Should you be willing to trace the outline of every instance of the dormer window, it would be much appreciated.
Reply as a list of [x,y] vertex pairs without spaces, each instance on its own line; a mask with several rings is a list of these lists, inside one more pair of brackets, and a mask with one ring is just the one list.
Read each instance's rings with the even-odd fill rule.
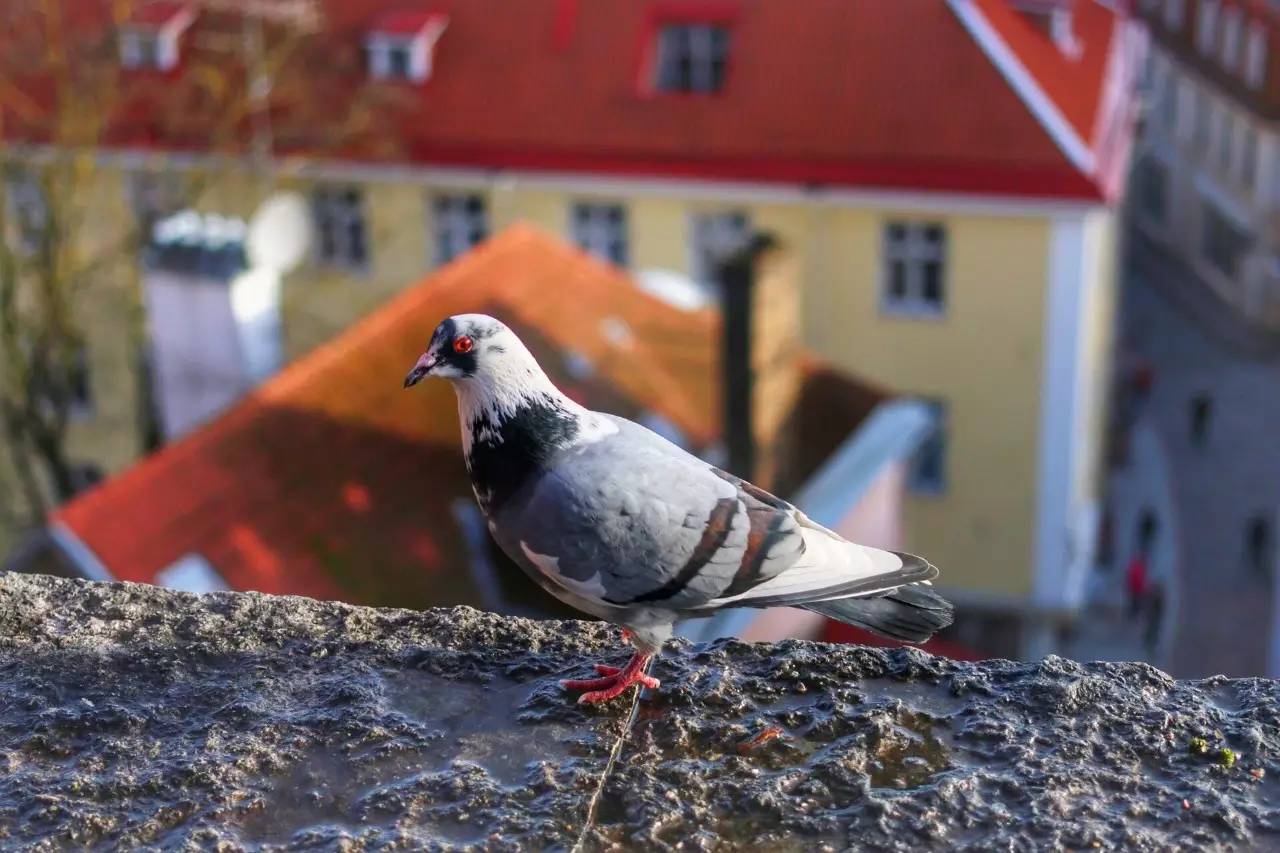
[[377,20],[366,39],[368,71],[372,79],[393,80],[421,83],[429,79],[432,72],[434,47],[448,25],[448,17],[438,13],[401,12],[388,14]]
[[654,82],[654,89],[661,92],[707,94],[719,92],[723,88],[730,41],[729,27],[722,23],[669,23],[661,26],[658,32]]
[[1074,33],[1073,22],[1073,12],[1074,0],[1015,0],[1015,6],[1023,15],[1025,19],[1044,35],[1050,38],[1059,51],[1068,57],[1077,58],[1083,48]]
[[119,48],[121,65],[126,69],[168,71],[176,66],[180,57],[180,40],[183,33],[195,19],[195,9],[180,3],[166,2],[155,2],[140,7],[132,19],[123,24],[119,32]]

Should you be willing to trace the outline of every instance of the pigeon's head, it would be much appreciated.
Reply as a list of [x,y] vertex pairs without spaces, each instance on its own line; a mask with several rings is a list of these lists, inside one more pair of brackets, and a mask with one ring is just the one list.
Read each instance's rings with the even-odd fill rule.
[[454,381],[490,377],[500,374],[515,361],[533,360],[527,350],[512,331],[499,320],[483,314],[461,314],[446,318],[435,330],[427,347],[405,378],[404,387],[408,389],[430,375]]

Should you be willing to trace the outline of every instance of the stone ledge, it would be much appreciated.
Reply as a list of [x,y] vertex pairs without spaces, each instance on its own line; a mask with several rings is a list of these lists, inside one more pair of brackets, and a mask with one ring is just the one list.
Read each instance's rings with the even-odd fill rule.
[[[918,653],[808,643],[675,645],[654,667],[664,687],[644,697],[633,720],[627,702],[587,709],[566,700],[554,679],[587,673],[596,658],[623,659],[615,630],[601,624],[526,621],[461,608],[414,613],[240,592],[196,596],[130,584],[94,584],[40,576],[0,575],[0,846],[344,849],[485,847],[494,849],[623,847],[709,849],[749,843],[755,849],[886,848],[1190,848],[1275,845],[1280,823],[1280,688],[1265,679],[1178,682],[1143,664],[957,663]],[[605,775],[609,755],[623,734],[619,762]],[[589,804],[599,791],[592,825],[583,830]],[[1220,747],[1239,755],[1228,768]]]

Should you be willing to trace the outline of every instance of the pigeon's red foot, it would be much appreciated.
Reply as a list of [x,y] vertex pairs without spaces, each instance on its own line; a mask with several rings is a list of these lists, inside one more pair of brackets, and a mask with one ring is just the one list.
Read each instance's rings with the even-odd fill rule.
[[655,689],[660,686],[660,681],[646,674],[643,670],[653,655],[637,651],[626,665],[622,669],[605,665],[596,665],[596,671],[602,676],[594,679],[572,680],[563,680],[559,683],[564,689],[586,691],[578,699],[578,703],[593,703],[605,701],[618,697],[634,684]]

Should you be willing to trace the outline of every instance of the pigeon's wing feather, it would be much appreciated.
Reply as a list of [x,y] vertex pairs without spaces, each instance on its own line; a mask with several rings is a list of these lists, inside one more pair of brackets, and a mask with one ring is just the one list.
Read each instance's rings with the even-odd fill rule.
[[543,574],[575,594],[615,608],[649,605],[678,609],[702,604],[728,587],[748,538],[744,511],[732,485],[716,477],[704,463],[675,456],[654,443],[630,437],[615,436],[565,453],[534,485],[517,518],[506,519],[503,534],[519,540],[510,543]]
[[521,555],[551,580],[579,596],[609,607],[647,606],[697,612],[729,607],[755,607],[808,602],[875,593],[936,576],[936,570],[920,559],[856,545],[811,521],[790,504],[683,451],[640,426],[619,419],[620,432],[601,441],[567,451],[535,485],[518,518],[509,522]]

